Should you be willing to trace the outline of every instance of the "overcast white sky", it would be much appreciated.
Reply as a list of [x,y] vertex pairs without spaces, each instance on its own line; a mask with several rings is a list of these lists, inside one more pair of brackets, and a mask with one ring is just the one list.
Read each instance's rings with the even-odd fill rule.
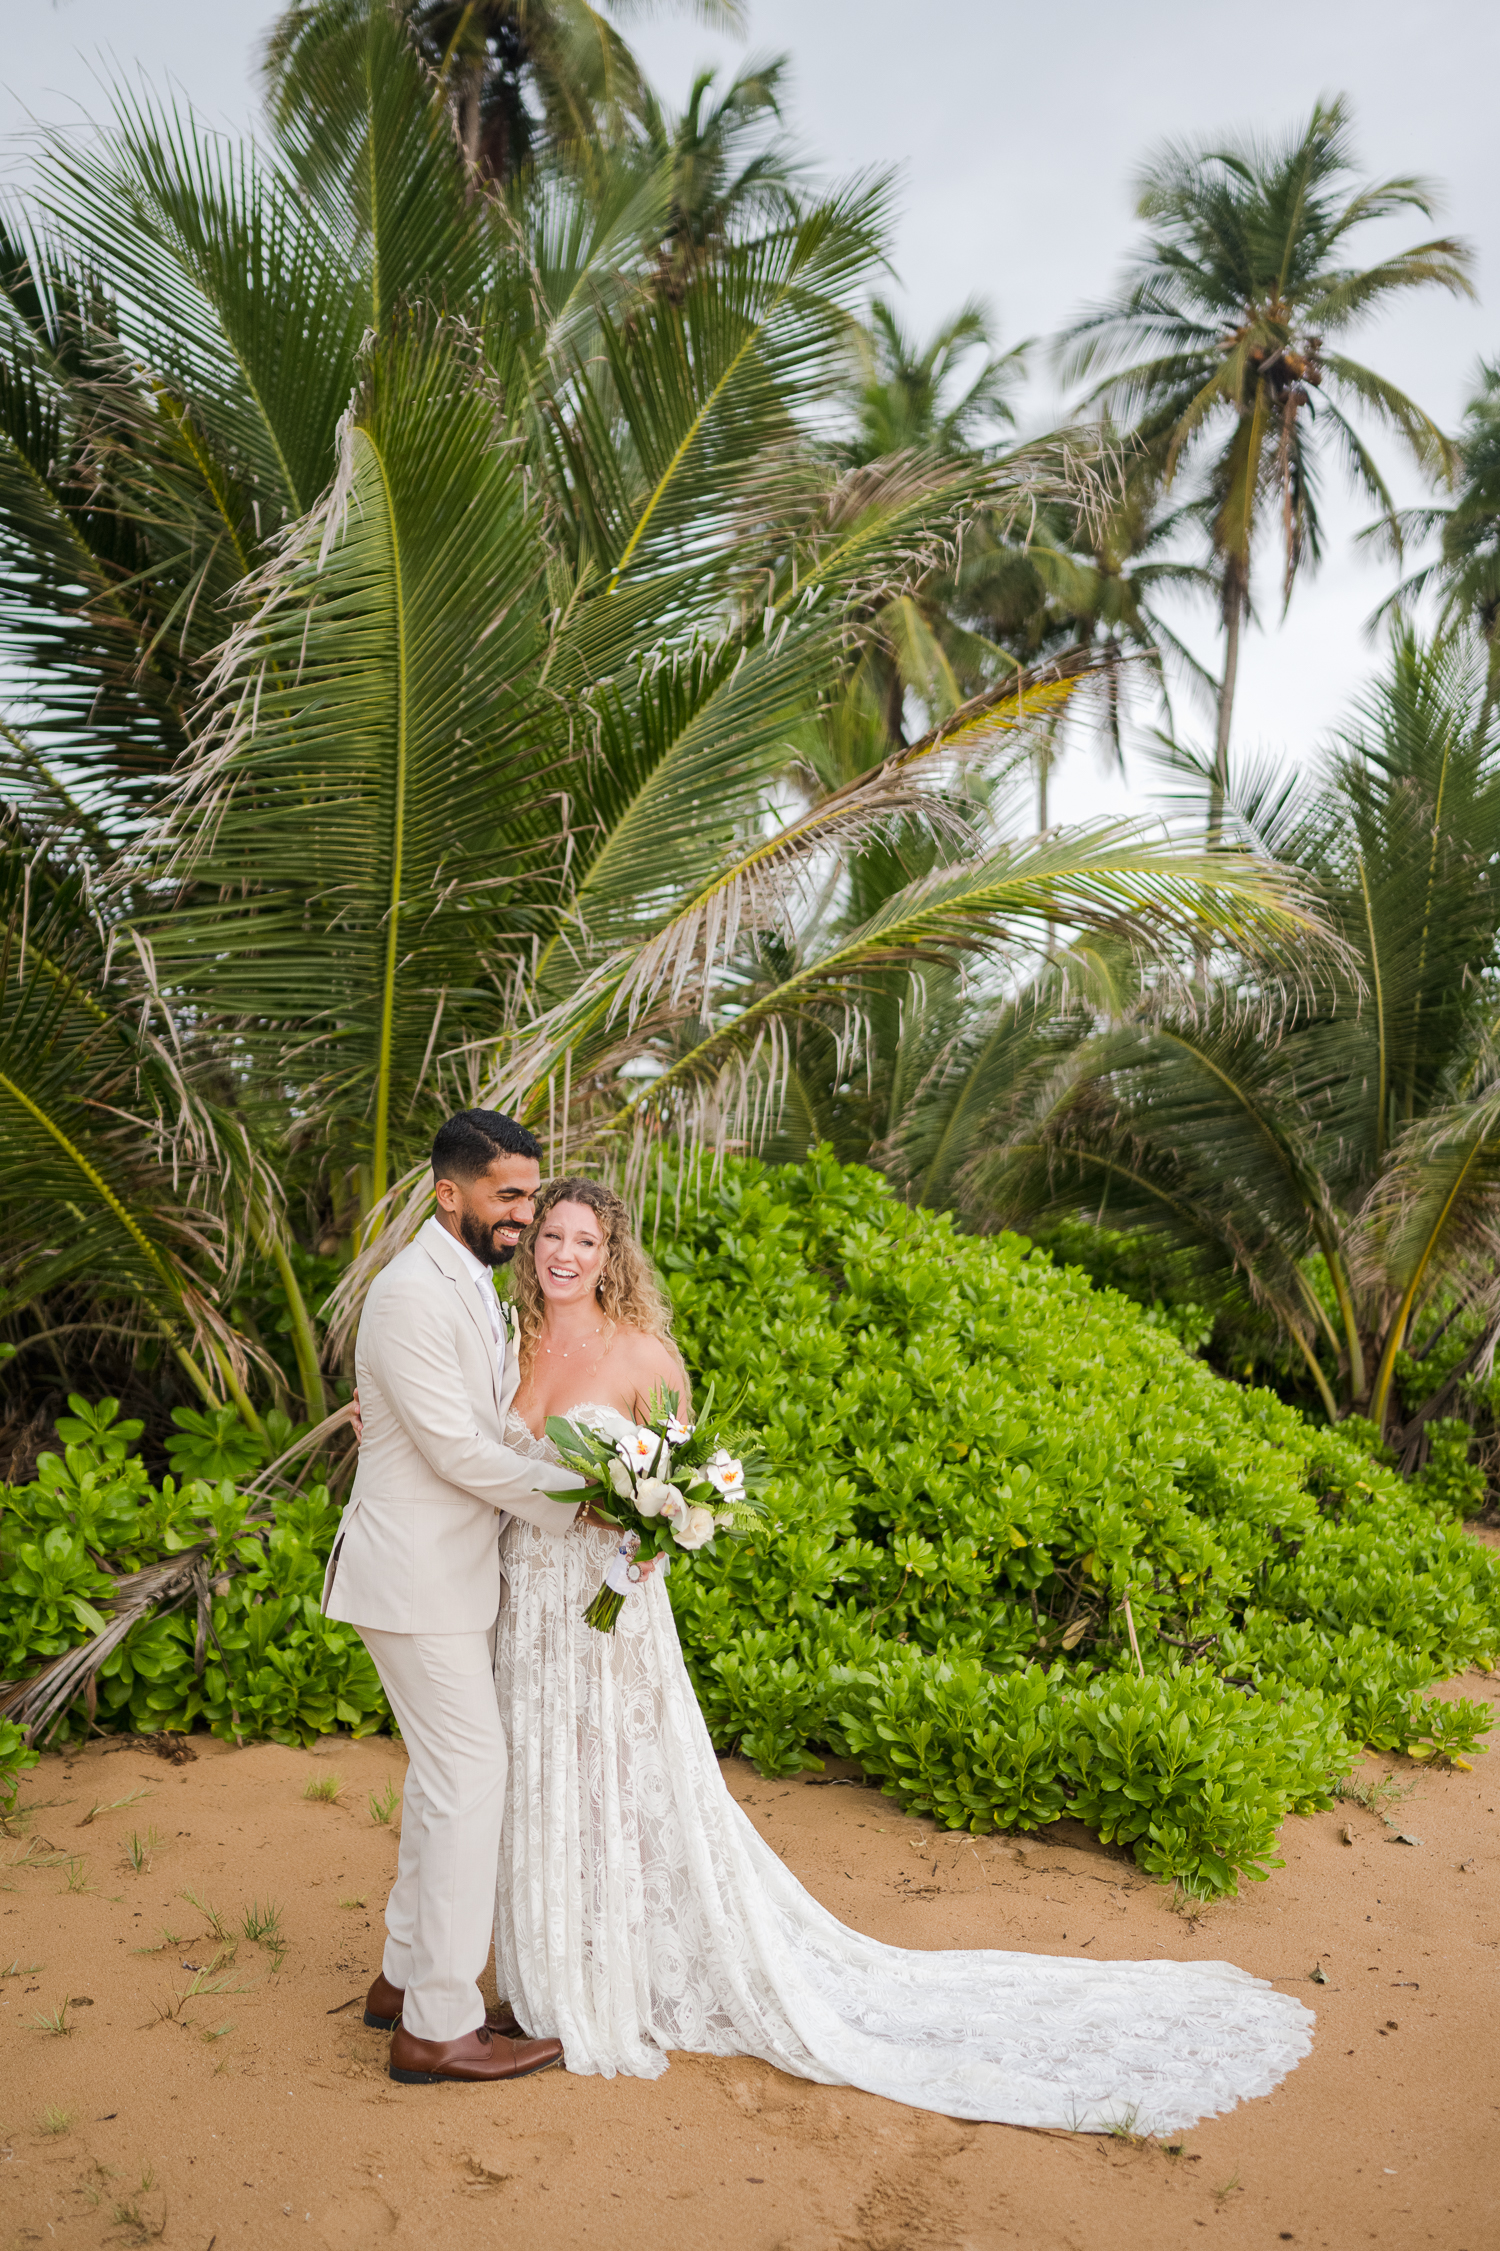
[[[989,299],[1006,340],[1052,334],[1081,304],[1107,293],[1133,238],[1131,179],[1144,154],[1165,139],[1284,130],[1300,122],[1320,93],[1351,96],[1363,163],[1375,173],[1427,173],[1444,189],[1443,225],[1475,245],[1480,292],[1488,294],[1500,250],[1494,105],[1500,62],[1500,12],[1456,0],[1310,0],[1275,28],[1245,13],[1161,0],[1077,0],[1068,11],[957,0],[748,0],[749,39],[734,42],[667,8],[625,26],[663,94],[680,103],[697,66],[780,52],[791,57],[792,122],[810,158],[832,175],[895,164],[903,182],[895,264],[906,314],[924,332],[973,293]],[[101,84],[125,65],[177,86],[210,119],[241,130],[256,118],[252,60],[276,6],[243,0],[4,0],[0,80],[0,143],[6,175],[17,180],[28,114],[56,121],[104,108]],[[1288,623],[1277,626],[1273,585],[1265,585],[1267,626],[1249,637],[1240,672],[1236,746],[1305,757],[1341,716],[1373,662],[1362,624],[1391,581],[1390,566],[1356,557],[1350,542],[1365,513],[1328,490],[1330,549],[1320,575],[1300,585]],[[1500,336],[1484,303],[1414,297],[1348,346],[1408,390],[1442,423],[1457,424],[1478,357],[1500,351]],[[1054,817],[1077,818],[1139,802],[1148,778],[1139,759],[1122,787],[1080,749],[1054,786]],[[1028,420],[1047,421],[1059,403],[1044,370],[1025,402]],[[1369,232],[1368,256],[1415,238],[1421,218]],[[1405,500],[1418,497],[1387,439],[1377,452]],[[1214,639],[1205,619],[1191,636],[1207,657]]]

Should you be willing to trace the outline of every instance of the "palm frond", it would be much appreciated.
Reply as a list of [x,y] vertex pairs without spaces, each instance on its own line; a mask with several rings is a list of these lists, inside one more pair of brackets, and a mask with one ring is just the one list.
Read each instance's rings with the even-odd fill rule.
[[0,1233],[6,1256],[0,1275],[0,1315],[13,1318],[45,1299],[70,1301],[75,1322],[107,1328],[122,1322],[176,1357],[205,1396],[217,1397],[221,1378],[244,1384],[244,1349],[213,1301],[233,1257],[224,1204],[251,1169],[247,1151],[226,1145],[184,1074],[147,953],[112,941],[82,878],[30,842],[15,816],[0,816]]
[[300,1070],[363,1122],[362,1147],[378,1197],[388,1180],[392,1126],[417,1100],[435,1014],[445,1004],[456,1029],[497,1009],[505,971],[497,934],[507,926],[507,887],[528,863],[509,838],[510,821],[544,795],[567,750],[566,722],[534,684],[544,640],[545,553],[520,454],[506,436],[475,342],[448,322],[413,318],[372,351],[342,431],[339,473],[325,500],[287,534],[274,560],[249,588],[257,607],[227,644],[213,679],[215,728],[182,788],[163,878],[188,890],[152,927],[164,967],[218,1017],[300,1051]]

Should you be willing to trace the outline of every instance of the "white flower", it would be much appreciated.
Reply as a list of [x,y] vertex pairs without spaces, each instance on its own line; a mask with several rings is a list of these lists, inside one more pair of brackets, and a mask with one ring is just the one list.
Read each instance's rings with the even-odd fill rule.
[[678,1545],[685,1549],[696,1550],[706,1545],[713,1538],[716,1527],[712,1512],[706,1508],[694,1507],[686,1512],[686,1520],[683,1524],[674,1526],[674,1537]]
[[620,1438],[617,1447],[619,1456],[637,1476],[646,1475],[653,1469],[660,1446],[660,1441],[655,1432],[646,1427],[630,1425],[627,1429],[628,1434]]
[[662,1501],[659,1512],[663,1519],[675,1530],[681,1526],[689,1513],[688,1506],[679,1489],[671,1486],[668,1490],[668,1497]]
[[727,1499],[733,1499],[745,1491],[743,1464],[721,1447],[704,1466],[703,1474],[712,1487]]
[[610,1481],[614,1491],[620,1498],[628,1500],[633,1496],[634,1482],[630,1471],[622,1461],[616,1460],[610,1464]]
[[650,1518],[660,1514],[669,1500],[676,1492],[676,1488],[660,1478],[645,1478],[636,1483],[635,1504],[640,1515]]
[[668,1417],[666,1428],[667,1440],[674,1446],[683,1444],[691,1435],[693,1426],[680,1420],[675,1413]]

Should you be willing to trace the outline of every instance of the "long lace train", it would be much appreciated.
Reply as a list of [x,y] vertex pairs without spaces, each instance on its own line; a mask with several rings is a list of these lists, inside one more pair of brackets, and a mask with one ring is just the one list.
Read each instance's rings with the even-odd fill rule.
[[[503,1532],[505,1582],[497,1645],[497,1686],[510,1755],[496,1922],[498,1984],[532,2034],[560,2036],[571,2072],[657,2077],[671,2049],[754,2056],[806,2080],[850,2085],[959,2118],[1089,2130],[1175,2131],[1273,2088],[1309,2049],[1313,2017],[1301,2004],[1227,1963],[1097,1962],[996,1951],[915,1951],[884,1946],[842,1925],[807,1893],[730,1797],[685,1669],[664,1584],[653,1577],[630,1596],[612,1637],[582,1624],[616,1540],[584,1526],[559,1541],[515,1520]],[[507,1441],[540,1454],[543,1445],[513,1425]]]

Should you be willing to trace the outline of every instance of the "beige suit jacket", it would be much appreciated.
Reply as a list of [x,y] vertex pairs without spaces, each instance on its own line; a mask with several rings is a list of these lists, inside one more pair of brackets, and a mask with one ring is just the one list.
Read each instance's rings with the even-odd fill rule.
[[322,1608],[327,1616],[357,1625],[410,1634],[486,1631],[494,1624],[500,1603],[499,1531],[511,1515],[561,1537],[571,1528],[579,1504],[546,1498],[547,1492],[577,1492],[584,1481],[559,1465],[517,1454],[502,1438],[519,1375],[514,1342],[505,1351],[503,1374],[483,1304],[456,1241],[436,1219],[432,1219],[376,1279],[364,1306],[357,1337],[356,1365],[363,1429],[357,1473],[325,1577]]

